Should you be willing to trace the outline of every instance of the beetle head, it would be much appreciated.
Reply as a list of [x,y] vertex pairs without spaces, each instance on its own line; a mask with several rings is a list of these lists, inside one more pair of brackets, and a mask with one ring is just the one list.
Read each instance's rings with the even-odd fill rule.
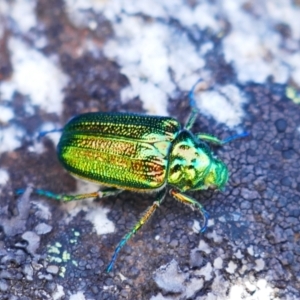
[[203,181],[203,185],[196,188],[194,189],[205,189],[209,188],[218,189],[222,190],[225,186],[228,180],[228,170],[226,165],[221,161],[215,158],[212,158],[211,164],[208,172],[204,177]]

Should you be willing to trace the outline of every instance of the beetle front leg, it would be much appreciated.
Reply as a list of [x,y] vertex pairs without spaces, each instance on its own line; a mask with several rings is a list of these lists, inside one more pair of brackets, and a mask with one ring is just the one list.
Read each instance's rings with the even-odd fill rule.
[[[90,193],[80,194],[75,195],[57,194],[41,189],[33,189],[33,191],[32,192],[38,195],[53,199],[60,201],[67,202],[77,200],[81,200],[89,198],[102,198],[118,194],[122,192],[123,190],[118,189],[114,188],[105,188],[105,189]],[[16,194],[19,195],[23,194],[25,191],[25,189],[20,189],[16,191]]]
[[175,199],[184,204],[190,206],[194,211],[194,208],[197,208],[200,212],[204,220],[203,226],[201,228],[200,232],[204,232],[206,230],[209,217],[209,215],[207,211],[205,210],[201,204],[191,197],[174,190],[175,189],[171,189],[170,192],[170,193]]
[[200,133],[194,134],[198,137],[197,138],[201,140],[201,139],[206,142],[221,146],[236,139],[237,139],[241,138],[246,137],[249,135],[247,132],[242,132],[244,133],[234,135],[227,138],[223,140],[221,140],[218,138],[212,135],[204,133]]
[[150,218],[154,213],[161,203],[165,197],[166,193],[166,189],[162,189],[164,190],[159,191],[156,197],[156,201],[149,207],[147,209],[143,214],[141,218],[134,226],[129,233],[126,234],[121,240],[117,246],[115,250],[111,260],[106,270],[107,272],[111,271],[115,262],[120,251],[127,242],[138,230],[142,228],[142,227]]

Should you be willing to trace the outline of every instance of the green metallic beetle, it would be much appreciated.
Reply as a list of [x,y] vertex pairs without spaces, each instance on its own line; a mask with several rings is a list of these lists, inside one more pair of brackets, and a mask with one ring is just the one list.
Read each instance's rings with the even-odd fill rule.
[[[192,112],[184,128],[180,124],[176,119],[169,117],[152,116],[123,113],[85,113],[74,118],[63,128],[62,133],[57,149],[58,158],[64,167],[72,174],[82,179],[95,182],[108,187],[93,193],[74,195],[59,195],[45,190],[35,189],[34,192],[40,195],[63,201],[70,201],[93,197],[101,198],[117,194],[125,190],[144,193],[156,193],[155,200],[131,230],[122,239],[116,248],[106,271],[111,271],[120,250],[126,243],[150,218],[165,198],[167,187],[171,187],[169,193],[177,200],[199,211],[202,215],[204,222],[201,232],[205,230],[207,226],[208,214],[199,202],[184,193],[188,191],[202,190],[210,188],[217,189],[222,189],[228,181],[228,171],[226,166],[222,161],[215,157],[206,142],[222,145],[236,138],[246,136],[246,133],[234,136],[222,141],[212,135],[200,133],[194,134],[189,131],[196,119],[198,113],[194,101],[193,94],[190,94]],[[19,194],[25,190],[19,190]]]

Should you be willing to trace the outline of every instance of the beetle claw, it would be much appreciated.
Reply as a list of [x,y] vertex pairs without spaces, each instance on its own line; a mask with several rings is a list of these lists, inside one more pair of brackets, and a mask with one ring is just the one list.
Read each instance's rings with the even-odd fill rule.
[[202,209],[202,213],[204,221],[203,219],[203,225],[200,230],[201,234],[202,233],[207,229],[208,220],[209,218],[209,214],[206,210]]
[[19,196],[20,195],[24,194],[24,193],[26,189],[18,189],[15,191],[15,195]]

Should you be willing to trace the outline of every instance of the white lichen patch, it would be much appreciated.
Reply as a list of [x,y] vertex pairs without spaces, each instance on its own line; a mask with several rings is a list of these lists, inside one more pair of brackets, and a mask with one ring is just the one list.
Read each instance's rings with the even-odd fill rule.
[[246,103],[246,99],[240,92],[238,88],[232,85],[226,85],[215,90],[202,92],[195,95],[195,98],[197,105],[202,113],[214,117],[214,119],[221,123],[224,123],[231,127],[238,125],[244,114],[242,104]]
[[28,146],[28,151],[33,152],[37,154],[42,154],[45,150],[44,144],[39,141],[40,140],[34,139],[32,145]]
[[261,259],[256,259],[255,262],[256,263],[255,270],[258,272],[262,271],[265,267],[265,262],[264,260],[260,258]]
[[207,237],[211,239],[214,239],[212,240],[216,243],[221,243],[223,239],[223,237],[222,236],[217,234],[216,230],[214,230],[212,231],[208,233],[207,232]]
[[[115,29],[117,34],[117,38],[108,42],[104,49],[105,55],[121,64],[121,71],[130,81],[130,86],[124,89],[121,94],[122,100],[126,101],[138,96],[143,102],[145,109],[151,114],[167,115],[167,101],[169,97],[173,95],[176,90],[176,86],[174,80],[180,87],[180,83],[188,85],[188,90],[198,78],[194,77],[195,72],[204,66],[204,60],[189,41],[185,34],[179,34],[168,26],[161,23],[148,24],[139,17],[124,17],[120,23],[115,24]],[[187,78],[192,76],[192,80],[187,82]],[[172,70],[173,78],[171,77],[170,70]],[[129,31],[135,28],[134,32]]]
[[12,151],[21,146],[21,140],[24,135],[24,131],[20,128],[14,125],[11,125],[11,126],[4,128],[0,130],[0,154],[7,151]]
[[240,269],[238,270],[239,274],[243,275],[250,267],[251,266],[247,264],[249,263],[245,260],[242,260],[242,265]]
[[201,227],[199,221],[195,220],[194,219],[192,229],[194,233],[199,233],[201,229]]
[[187,274],[182,273],[178,266],[178,263],[174,260],[173,260],[169,263],[161,267],[157,270],[155,272],[153,278],[157,285],[166,292],[171,293],[183,293],[186,289],[186,288],[184,283],[187,278]]
[[17,91],[25,96],[28,96],[32,104],[33,105],[37,105],[46,112],[60,114],[62,109],[63,93],[62,91],[68,82],[68,78],[60,69],[54,59],[50,59],[38,51],[28,46],[21,40],[17,38],[10,38],[8,45],[11,57],[11,61],[13,66],[14,71],[10,80],[3,82],[0,86],[0,92],[4,100],[11,100],[13,93]]
[[[300,85],[299,49],[295,40],[300,39],[299,19],[300,9],[289,0],[279,0],[275,3],[271,0],[266,0],[263,5],[255,5],[253,15],[242,8],[246,1],[226,1],[222,3],[223,12],[230,22],[231,26],[231,31],[228,36],[223,40],[225,59],[234,65],[238,78],[242,82],[250,81],[262,83],[270,76],[274,77],[275,82],[285,83],[289,77]],[[278,32],[273,29],[278,24],[285,24],[291,28],[291,37],[284,41]],[[295,51],[298,59],[295,66],[290,60],[292,56],[290,54]],[[284,42],[285,48],[281,47]]]
[[228,267],[225,269],[228,273],[233,274],[236,272],[237,267],[236,263],[235,263],[232,261],[231,260],[228,264]]
[[211,300],[238,300],[242,299],[249,300],[264,300],[279,299],[275,297],[275,292],[270,286],[265,279],[256,279],[255,276],[247,276],[238,278],[232,281],[235,283],[233,284],[226,280],[216,271],[216,275],[213,280],[212,287],[212,292],[208,293],[204,298],[198,298],[204,300],[210,299]]
[[[230,282],[224,280],[224,278],[217,272],[212,284],[212,291],[210,294],[209,292],[206,299],[205,297],[205,300],[208,299],[213,300],[225,300],[227,291],[230,285]],[[204,299],[200,299],[203,300],[204,300]]]
[[214,260],[213,265],[215,269],[222,269],[223,267],[223,259],[220,257],[218,257]]
[[235,257],[239,259],[241,259],[245,256],[241,253],[241,251],[239,248],[234,254]]
[[196,293],[202,289],[204,282],[205,281],[201,278],[192,278],[187,284],[186,289],[183,295],[182,294],[182,299],[191,299]]
[[107,216],[110,210],[106,208],[99,206],[93,209],[88,211],[85,218],[93,224],[96,231],[98,235],[101,235],[111,233],[115,231],[115,228],[114,223],[109,220]]
[[213,227],[215,224],[215,222],[213,218],[209,218],[207,223],[207,227]]
[[210,254],[211,253],[211,249],[210,247],[205,241],[201,240],[200,241],[198,246],[198,250],[205,252],[206,254]]
[[[290,76],[299,86],[300,82],[300,55],[296,41],[300,35],[298,20],[299,8],[290,1],[280,0],[274,5],[273,1],[269,0],[263,5],[255,6],[252,14],[244,9],[245,1],[228,1],[218,5],[201,2],[189,7],[183,0],[178,0],[168,3],[147,0],[137,3],[133,1],[101,1],[89,0],[76,2],[68,0],[66,5],[70,20],[77,26],[91,27],[90,20],[86,15],[90,9],[103,14],[113,24],[114,36],[104,47],[105,55],[119,64],[122,72],[129,79],[130,85],[120,92],[124,101],[138,96],[143,101],[145,109],[151,114],[167,114],[167,100],[174,95],[177,88],[188,91],[195,81],[203,74],[204,68],[206,51],[212,50],[213,44],[208,42],[195,48],[195,44],[188,36],[169,25],[169,19],[176,20],[187,31],[193,32],[195,28],[202,29],[208,29],[216,35],[221,35],[226,30],[222,18],[230,20],[230,31],[223,39],[222,45],[226,61],[234,67],[239,81],[243,83],[249,81],[262,83],[266,81],[269,76],[273,76],[275,82],[285,83]],[[198,105],[201,111],[232,127],[240,124],[243,116],[243,105],[245,98],[229,87],[228,94],[221,92],[203,94],[204,101]],[[287,49],[281,47],[283,41],[279,32],[273,30],[277,23],[284,21],[291,29],[291,37],[284,42]],[[145,20],[141,15],[151,17],[152,21]],[[268,14],[268,18],[263,17]]]
[[159,293],[155,296],[153,296],[149,299],[152,300],[177,300],[177,297],[175,298],[171,296],[170,297],[168,296],[164,296],[160,293]]
[[70,295],[69,299],[72,300],[84,300],[86,299],[83,293],[83,292],[80,291],[75,294]]
[[[8,50],[9,58],[13,71],[11,77],[0,82],[0,100],[7,102],[11,101],[16,93],[22,94],[27,100],[24,104],[24,109],[29,116],[34,114],[36,105],[47,113],[56,113],[61,114],[63,97],[63,89],[68,82],[68,78],[61,70],[58,65],[57,61],[54,57],[48,58],[34,47],[43,47],[48,43],[42,34],[36,35],[33,30],[39,26],[36,13],[37,0],[31,0],[23,1],[21,0],[7,2],[1,1],[0,6],[1,18],[14,28],[8,37],[6,46]],[[0,109],[0,120],[5,126],[0,132],[0,153],[7,151],[13,151],[21,145],[21,140],[25,135],[25,131],[15,125],[9,123],[14,120],[15,116],[11,108],[1,104]],[[35,145],[28,150],[32,151],[43,152],[43,146]],[[29,39],[32,43],[25,43]],[[27,39],[23,39],[26,34]]]
[[47,202],[35,201],[31,201],[31,203],[35,206],[37,210],[36,214],[38,218],[45,220],[50,220],[52,217],[52,213],[50,208]]
[[251,281],[251,285],[248,279],[247,278],[244,282],[240,281],[232,286],[231,286],[228,298],[225,299],[230,300],[234,300],[238,299],[253,300],[262,299],[264,300],[279,299],[275,297],[275,292],[269,285],[265,279],[260,279],[257,281]]
[[37,26],[37,20],[35,12],[37,1],[35,0],[17,0],[13,1],[0,1],[0,12],[4,15],[10,15],[10,20],[13,24],[15,30],[22,33],[26,33],[32,28]]
[[0,124],[3,123],[5,124],[6,123],[10,121],[14,116],[14,114],[11,108],[8,107],[3,105],[0,105]]
[[247,250],[247,251],[249,255],[254,256],[254,250],[252,245],[248,247]]
[[9,174],[7,171],[8,170],[2,169],[0,169],[0,194],[1,192],[3,187],[5,187],[7,183],[8,183],[10,179]]
[[56,288],[53,294],[52,295],[52,299],[55,300],[59,300],[65,297],[65,294],[64,289],[62,285],[57,284],[56,287]]
[[[269,53],[265,43],[262,43],[263,36],[262,32],[259,37],[256,32],[250,32],[245,40],[245,32],[241,32],[237,30],[224,39],[224,51],[226,60],[232,63],[237,71],[238,79],[242,82],[253,81],[261,83],[265,82],[268,76],[273,75],[275,76],[275,80],[282,83],[286,81],[288,76],[288,68],[279,62],[281,61],[274,60],[272,64],[266,61]],[[278,35],[271,32],[272,38],[269,38],[269,48],[276,47],[280,40]]]
[[[90,9],[100,12],[111,22],[114,32],[114,37],[104,45],[104,52],[107,57],[117,62],[123,74],[129,79],[130,85],[121,91],[121,97],[123,101],[138,97],[149,114],[167,115],[167,107],[168,99],[176,96],[177,90],[189,91],[193,85],[204,74],[205,54],[213,48],[213,44],[208,42],[195,46],[195,44],[185,32],[190,30],[192,32],[197,28],[210,30],[216,34],[223,31],[223,23],[217,18],[221,13],[217,6],[206,3],[199,3],[192,6],[186,5],[185,1],[179,0],[168,3],[147,0],[140,3],[132,1],[95,1],[91,0],[74,2],[67,0],[66,4],[70,20],[77,26],[89,27],[88,18],[84,17]],[[206,113],[221,122],[228,122],[227,126],[235,126],[241,122],[243,97],[234,98],[229,104],[222,97],[222,103],[228,110],[211,111],[200,106],[201,113]],[[177,20],[187,31],[180,31],[168,23],[170,19]],[[153,18],[152,23],[144,19],[141,14]],[[236,101],[241,101],[239,105]]]
[[245,286],[248,291],[253,293],[256,289],[255,283],[254,285],[250,280],[248,281],[246,281],[244,282]]
[[213,269],[211,263],[207,263],[206,265],[199,270],[196,270],[195,273],[197,276],[202,276],[204,277],[205,281],[210,281],[212,279],[212,275]]

